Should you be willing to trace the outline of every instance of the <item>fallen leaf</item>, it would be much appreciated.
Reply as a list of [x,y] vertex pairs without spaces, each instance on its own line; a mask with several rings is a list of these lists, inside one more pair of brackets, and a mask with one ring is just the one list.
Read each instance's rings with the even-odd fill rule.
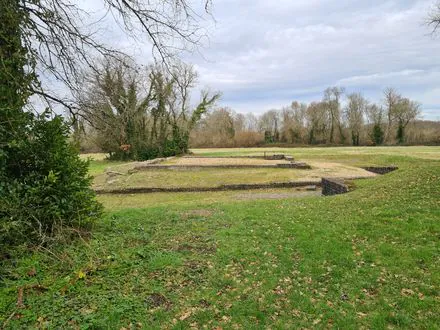
[[33,268],[29,271],[28,271],[27,275],[31,277],[34,277],[36,274],[36,270],[37,269]]
[[410,289],[403,288],[401,291],[401,294],[404,296],[409,296],[414,294],[414,291]]
[[191,311],[187,311],[187,312],[180,316],[179,319],[180,320],[182,321],[190,317],[191,315]]
[[231,318],[232,317],[228,316],[224,315],[223,317],[222,315],[222,320],[226,322],[230,322]]
[[17,302],[16,304],[17,308],[23,308],[25,307],[23,301],[24,290],[23,287],[19,287],[18,289],[18,293]]

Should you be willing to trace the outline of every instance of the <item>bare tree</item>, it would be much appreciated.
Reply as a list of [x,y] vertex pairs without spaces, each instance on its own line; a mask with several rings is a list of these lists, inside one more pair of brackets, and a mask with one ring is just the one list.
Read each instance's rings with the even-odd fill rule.
[[265,134],[265,138],[267,142],[278,142],[280,137],[279,129],[281,125],[280,124],[281,120],[280,119],[280,115],[279,111],[275,110],[269,110],[262,115],[259,119],[259,127],[261,132],[262,130]]
[[207,115],[201,124],[201,129],[204,133],[202,139],[211,141],[212,145],[217,146],[233,146],[234,142],[235,129],[234,126],[234,114],[232,110],[228,108],[218,108],[207,114]]
[[305,122],[307,106],[306,104],[295,101],[288,107],[286,107],[281,110],[282,122],[282,140],[292,143],[297,143],[304,142],[303,140],[305,137]]
[[376,124],[382,125],[383,123],[384,115],[385,111],[384,111],[383,107],[379,106],[376,104],[368,104],[366,108],[366,118],[368,123],[373,125]]
[[391,142],[391,132],[394,121],[393,113],[396,106],[399,102],[402,97],[401,96],[394,88],[386,88],[384,91],[384,101],[387,120],[386,124],[385,137],[385,142]]
[[326,105],[329,118],[329,124],[330,128],[329,137],[329,142],[334,144],[335,138],[334,139],[336,127],[339,132],[340,142],[344,142],[345,138],[342,127],[341,116],[341,110],[340,101],[341,97],[345,90],[344,88],[340,87],[330,87],[325,90],[324,95],[324,101]]
[[244,114],[239,113],[235,113],[233,114],[234,128],[235,132],[242,132],[246,130],[246,118]]
[[[16,7],[6,5],[5,9],[16,10],[24,13],[20,24],[22,43],[25,51],[35,65],[35,69],[40,78],[44,77],[61,82],[70,89],[76,88],[82,67],[95,68],[94,58],[98,56],[111,57],[116,59],[120,58],[121,52],[110,45],[100,40],[98,32],[107,18],[115,21],[115,26],[120,25],[129,37],[140,39],[143,35],[152,43],[152,53],[155,58],[167,64],[182,50],[194,50],[200,44],[201,40],[206,34],[199,26],[200,16],[190,2],[185,0],[101,0],[107,9],[106,16],[90,23],[91,16],[73,1],[63,0],[2,0],[16,2]],[[50,104],[54,102],[61,103],[72,111],[74,107],[71,99],[66,99],[56,94],[39,81],[30,86],[30,93],[40,95]],[[210,13],[211,1],[205,0],[204,5],[204,11]]]
[[432,27],[432,30],[434,34],[438,29],[440,26],[440,1],[437,1],[434,5],[431,11],[428,16],[427,20],[427,24]]
[[348,104],[345,109],[344,113],[349,129],[351,133],[352,143],[355,146],[359,146],[360,142],[360,138],[361,130],[363,126],[364,122],[364,116],[368,105],[368,101],[359,93],[354,93],[347,96],[348,100]]
[[307,122],[308,130],[308,144],[316,144],[320,143],[325,144],[327,141],[328,122],[327,117],[327,104],[324,102],[312,102],[308,107],[306,113]]
[[398,143],[405,143],[405,130],[407,126],[411,121],[415,120],[420,113],[420,104],[416,102],[412,101],[407,98],[402,98],[398,103],[393,109],[392,117],[395,118],[398,126],[397,131],[397,136],[396,136]]
[[257,132],[258,130],[258,118],[252,113],[247,113],[245,116],[245,130],[248,131],[253,131]]

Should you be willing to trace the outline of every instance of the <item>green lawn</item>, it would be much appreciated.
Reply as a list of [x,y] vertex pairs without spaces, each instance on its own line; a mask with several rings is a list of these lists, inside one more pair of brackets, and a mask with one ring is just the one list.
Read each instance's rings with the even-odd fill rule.
[[192,149],[192,152],[198,155],[210,156],[245,155],[263,155],[265,151],[268,154],[278,154],[282,153],[295,156],[296,158],[305,159],[340,159],[347,162],[355,162],[359,156],[360,159],[368,155],[377,159],[380,156],[407,156],[413,158],[440,160],[440,147],[436,146],[410,146],[396,147],[336,147],[282,148],[234,148],[212,149]]
[[[336,161],[353,164],[397,164],[401,169],[390,174],[356,182],[356,189],[348,194],[332,197],[307,197],[272,200],[238,200],[236,192],[155,194],[99,197],[108,211],[89,237],[84,237],[69,245],[54,247],[49,251],[40,250],[5,266],[3,282],[0,287],[0,324],[10,329],[31,327],[52,328],[130,329],[142,328],[275,329],[298,328],[382,329],[393,328],[436,329],[440,322],[440,148],[361,148],[289,149],[289,153],[307,159]],[[195,150],[205,154],[236,154],[236,150]],[[24,288],[23,308],[16,308],[18,288]]]

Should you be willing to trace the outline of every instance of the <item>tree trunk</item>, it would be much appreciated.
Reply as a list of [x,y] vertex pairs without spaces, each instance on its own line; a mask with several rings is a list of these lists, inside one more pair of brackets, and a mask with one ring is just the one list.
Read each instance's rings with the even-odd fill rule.
[[25,124],[27,115],[23,111],[23,106],[25,105],[31,79],[24,71],[24,67],[28,64],[27,61],[25,50],[22,46],[20,25],[24,18],[24,14],[19,8],[19,4],[18,0],[0,0],[0,60],[1,64],[0,75],[0,144],[6,143],[12,139]]

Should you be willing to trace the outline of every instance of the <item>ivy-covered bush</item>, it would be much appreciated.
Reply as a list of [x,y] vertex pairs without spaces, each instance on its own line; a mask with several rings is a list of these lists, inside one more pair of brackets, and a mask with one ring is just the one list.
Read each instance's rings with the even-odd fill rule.
[[195,108],[191,105],[190,94],[195,85],[197,75],[192,66],[181,63],[176,64],[172,72],[162,67],[156,66],[135,70],[131,65],[125,65],[108,58],[98,70],[92,70],[86,74],[87,78],[76,93],[77,101],[79,105],[83,129],[78,131],[79,138],[83,134],[94,137],[95,144],[113,160],[146,160],[161,157],[180,155],[188,152],[189,136],[191,131],[201,118],[215,103],[221,96],[217,93],[202,92],[200,101]]
[[101,206],[96,200],[94,192],[90,187],[91,178],[88,174],[88,163],[80,159],[78,152],[68,139],[69,129],[59,115],[50,120],[48,112],[35,118],[30,118],[24,132],[8,143],[0,152],[0,250],[21,244],[45,244],[67,228],[84,228],[90,225],[101,213]]

